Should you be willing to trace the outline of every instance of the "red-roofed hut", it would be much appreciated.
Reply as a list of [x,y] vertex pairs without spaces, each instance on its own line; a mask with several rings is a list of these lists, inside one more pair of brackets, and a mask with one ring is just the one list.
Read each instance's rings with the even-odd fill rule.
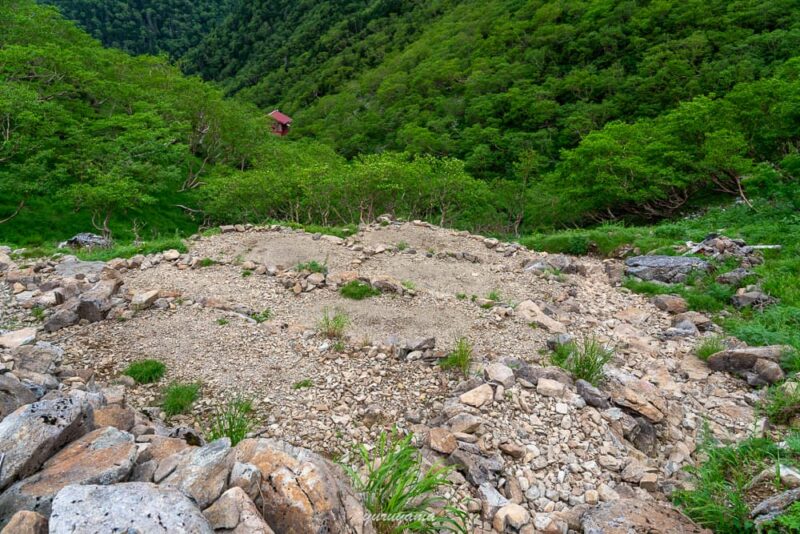
[[293,119],[276,109],[269,113],[269,117],[273,119],[274,122],[271,131],[277,135],[284,136],[288,134]]

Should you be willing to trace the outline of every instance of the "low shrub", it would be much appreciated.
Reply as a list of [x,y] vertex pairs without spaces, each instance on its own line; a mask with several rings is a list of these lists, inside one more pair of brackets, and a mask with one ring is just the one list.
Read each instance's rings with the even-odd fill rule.
[[162,404],[162,408],[168,417],[187,412],[199,396],[200,384],[196,383],[173,383],[165,389]]
[[577,379],[582,379],[594,385],[598,384],[603,377],[604,365],[612,359],[614,351],[605,347],[593,337],[584,339],[581,344],[572,342],[559,345],[551,357],[551,362],[569,372]]
[[364,282],[357,280],[353,280],[342,286],[339,291],[343,297],[354,300],[361,300],[380,295],[381,291]]
[[795,416],[800,415],[800,384],[793,382],[785,382],[787,383],[772,386],[768,389],[765,397],[757,406],[758,411],[764,414],[771,423],[778,425],[785,425],[791,423]]
[[200,260],[199,259],[198,265],[199,267],[204,268],[212,266],[216,264],[216,261],[210,258],[205,257]]
[[258,323],[262,323],[267,321],[271,319],[273,314],[271,308],[267,308],[259,312],[253,313],[250,317]]
[[350,323],[350,320],[347,315],[339,311],[335,311],[332,315],[329,309],[325,308],[323,312],[323,316],[318,323],[318,329],[322,335],[330,339],[339,339],[343,338],[346,330]]
[[421,533],[432,534],[446,532],[467,533],[467,514],[439,494],[452,484],[448,478],[453,468],[436,465],[429,467],[423,464],[422,454],[411,444],[412,435],[401,438],[382,432],[374,448],[369,448],[363,445],[357,448],[361,465],[356,467],[345,466],[356,491],[363,496],[365,506],[372,515],[376,531],[381,534]]
[[147,384],[156,382],[162,378],[166,371],[166,365],[158,360],[150,359],[146,359],[130,363],[123,372],[123,374],[131,377],[138,383],[143,384]]
[[710,356],[726,349],[725,345],[722,338],[718,336],[712,336],[714,337],[705,338],[696,350],[696,354],[699,359],[706,361]]

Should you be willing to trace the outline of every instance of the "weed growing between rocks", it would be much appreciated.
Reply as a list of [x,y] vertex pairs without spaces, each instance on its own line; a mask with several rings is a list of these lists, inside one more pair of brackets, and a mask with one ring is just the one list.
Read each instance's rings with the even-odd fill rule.
[[162,378],[166,371],[166,365],[158,360],[150,359],[133,362],[123,371],[123,374],[131,377],[138,383],[143,384],[147,384],[156,382]]
[[343,339],[346,330],[350,323],[350,320],[347,315],[339,311],[335,311],[332,315],[329,309],[325,308],[323,312],[323,316],[318,323],[318,329],[321,334],[330,339]]
[[45,310],[40,307],[36,306],[31,309],[31,314],[33,318],[40,322],[44,321],[45,317]]
[[310,379],[303,379],[292,384],[292,389],[296,390],[308,388],[313,387],[313,381]]
[[205,257],[207,258],[203,258],[198,262],[198,266],[202,268],[210,267],[216,264],[215,260]]
[[597,385],[602,379],[604,365],[612,359],[614,351],[604,346],[593,337],[584,339],[582,343],[571,342],[558,345],[555,352],[551,356],[551,362],[569,372],[577,379],[585,380],[593,385]]
[[362,281],[358,280],[353,280],[342,286],[339,291],[343,297],[354,300],[361,300],[380,295],[381,291]]
[[399,439],[383,431],[374,448],[370,449],[363,445],[359,446],[358,453],[362,465],[357,468],[345,467],[353,483],[354,489],[363,496],[365,505],[371,514],[374,526],[379,534],[423,533],[457,532],[467,534],[466,513],[451,504],[440,493],[451,485],[447,477],[453,468],[436,465],[430,468],[423,466],[421,453],[411,444],[412,435]]
[[244,439],[253,427],[252,409],[252,402],[248,399],[234,399],[229,402],[223,407],[217,409],[211,423],[207,436],[208,441],[212,441],[224,437],[228,437],[231,442],[231,446],[234,446]]
[[397,250],[402,252],[403,251],[407,250],[409,247],[408,243],[404,241],[399,241],[396,245]]
[[714,336],[704,339],[703,342],[696,348],[696,354],[698,358],[704,361],[708,360],[709,357],[714,354],[725,350],[725,346],[722,338],[718,336]]
[[402,280],[401,285],[407,290],[412,291],[416,290],[416,285],[413,281],[409,280]]
[[229,320],[228,320],[224,318],[220,318],[216,320],[216,321],[219,326],[225,326],[229,324]]
[[247,278],[251,276],[252,276],[253,272],[254,271],[248,270],[243,270],[241,275],[243,278]]
[[191,406],[198,398],[200,389],[200,384],[196,383],[185,384],[181,383],[174,383],[165,388],[162,404],[162,408],[168,417],[187,412]]
[[465,376],[467,376],[472,362],[472,354],[473,350],[471,345],[465,336],[457,340],[454,350],[438,362],[439,366],[444,370],[450,370],[455,369],[459,371]]
[[328,274],[328,268],[326,262],[321,263],[315,260],[304,262],[305,263],[299,263],[296,267],[296,271],[299,272],[307,271],[313,273]]
[[[688,468],[693,489],[677,491],[673,496],[674,502],[682,508],[686,514],[702,526],[708,527],[721,534],[733,534],[757,532],[795,532],[779,528],[771,530],[763,524],[759,530],[750,516],[750,505],[760,500],[756,485],[752,484],[754,477],[766,469],[774,471],[777,464],[796,466],[800,460],[800,434],[791,434],[780,444],[765,438],[751,438],[736,444],[722,446],[711,437],[711,433],[706,425],[697,451],[708,459],[696,467]],[[797,523],[800,519],[800,510],[796,506],[793,513],[791,507],[782,520]],[[765,484],[779,486],[769,491],[782,490],[779,472],[777,477],[771,475]]]
[[271,319],[273,314],[272,313],[272,309],[268,308],[260,312],[253,313],[250,317],[259,324],[267,321]]

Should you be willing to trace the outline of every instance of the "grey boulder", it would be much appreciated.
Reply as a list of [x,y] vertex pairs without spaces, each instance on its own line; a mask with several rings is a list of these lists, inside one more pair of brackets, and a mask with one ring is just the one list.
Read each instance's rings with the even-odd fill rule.
[[709,272],[712,268],[711,264],[701,259],[692,257],[652,255],[653,256],[637,256],[626,260],[626,274],[648,281],[657,281],[667,283],[679,283],[684,282],[689,274],[694,271],[700,271]]

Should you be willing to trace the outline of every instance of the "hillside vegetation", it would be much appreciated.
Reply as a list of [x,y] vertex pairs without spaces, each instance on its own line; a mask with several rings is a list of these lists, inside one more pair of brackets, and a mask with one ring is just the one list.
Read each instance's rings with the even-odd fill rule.
[[228,0],[39,0],[40,3],[56,6],[66,18],[74,21],[91,35],[99,40],[106,46],[118,48],[134,54],[165,54],[177,59],[196,44],[229,13],[233,2]]

